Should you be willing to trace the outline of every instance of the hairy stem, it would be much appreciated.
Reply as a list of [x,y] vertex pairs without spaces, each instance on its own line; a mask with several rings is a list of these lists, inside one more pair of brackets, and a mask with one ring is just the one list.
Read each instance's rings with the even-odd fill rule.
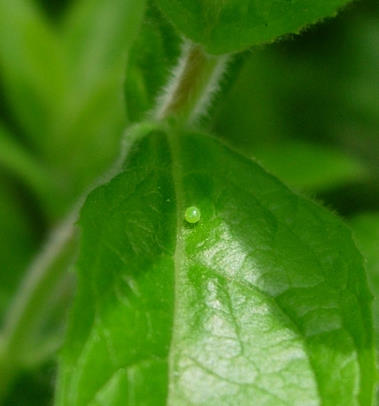
[[201,46],[193,44],[185,44],[181,58],[177,67],[174,72],[172,81],[165,90],[159,101],[156,111],[155,118],[159,120],[170,118],[174,118],[182,124],[186,123],[191,124],[200,118],[204,114],[214,95],[218,89],[218,85],[225,70],[228,58],[227,56],[212,56],[205,53]]

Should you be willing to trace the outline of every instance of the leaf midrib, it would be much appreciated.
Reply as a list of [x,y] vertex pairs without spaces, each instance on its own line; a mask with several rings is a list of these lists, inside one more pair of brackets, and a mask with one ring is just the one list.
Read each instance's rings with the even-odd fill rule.
[[[178,286],[180,286],[181,270],[184,257],[183,226],[184,196],[182,185],[183,173],[183,169],[180,157],[180,135],[173,130],[167,134],[167,139],[171,153],[171,166],[176,206],[176,239],[174,257],[174,274],[173,289],[174,295],[173,306],[173,318],[171,340],[169,344],[168,361],[168,384],[166,404],[168,406],[172,404],[173,399],[172,392],[175,382],[174,370],[175,370],[174,360],[175,348],[177,348],[179,326],[180,322],[179,315]],[[306,341],[303,335],[294,321],[282,308],[276,300],[273,300],[283,313],[297,329],[302,342],[306,347]],[[317,387],[318,397],[321,402],[322,398],[320,391],[319,383],[314,366],[306,351],[309,363],[314,376],[314,380]],[[254,196],[254,197],[261,206],[261,202]],[[293,233],[288,227],[288,225],[284,224],[286,228]],[[322,264],[317,261],[322,269],[324,270]],[[343,328],[354,341],[353,337]],[[272,215],[277,219],[277,217],[269,210]],[[300,236],[296,235],[297,239]],[[302,244],[305,241],[301,240]]]
[[[175,360],[174,355],[178,340],[177,335],[179,330],[180,316],[178,309],[179,305],[178,300],[178,289],[181,269],[184,257],[183,228],[184,196],[182,185],[183,173],[183,168],[180,158],[180,144],[179,135],[173,130],[167,134],[167,139],[171,154],[171,166],[176,206],[176,238],[174,256],[174,268],[173,289],[174,295],[173,306],[173,318],[171,340],[169,344],[168,361],[168,374],[166,406],[173,405],[173,400],[172,391],[174,387],[174,380]],[[298,332],[303,344],[305,344],[304,338],[293,319],[286,313],[274,298],[270,298],[280,310],[283,314]],[[314,367],[307,353],[307,357],[312,371],[317,388],[318,398],[322,399],[318,382]],[[250,289],[255,289],[268,298],[266,294],[254,286],[237,281],[232,281]],[[219,275],[227,279],[224,275]]]
[[[171,154],[171,166],[176,206],[176,237],[174,256],[174,267],[173,290],[174,294],[173,307],[173,318],[171,340],[169,344],[168,361],[168,374],[166,406],[172,405],[173,398],[172,393],[174,385],[174,379],[175,361],[174,357],[176,345],[178,340],[177,335],[180,319],[178,308],[178,291],[180,272],[184,256],[183,229],[184,195],[182,186],[183,172],[183,168],[180,158],[180,144],[179,135],[173,130],[167,134],[167,139]],[[275,300],[271,298],[285,316],[296,329],[299,333],[303,344],[305,344],[305,339],[298,329],[298,327],[292,318],[288,318],[289,316]],[[322,399],[318,382],[314,367],[307,353],[307,357],[314,375],[314,380],[317,386],[318,398]],[[245,287],[258,289],[252,286],[243,284]],[[259,292],[266,296],[263,292]]]
[[180,277],[180,271],[183,259],[184,253],[183,237],[182,218],[181,213],[183,213],[184,207],[184,198],[181,184],[182,176],[182,166],[179,158],[179,150],[180,148],[178,139],[179,135],[173,130],[167,134],[167,140],[170,148],[172,165],[171,166],[173,183],[175,196],[176,210],[176,237],[174,257],[173,300],[173,321],[172,326],[171,341],[169,345],[168,362],[168,383],[166,403],[167,406],[171,404],[172,400],[172,392],[174,380],[174,372],[175,366],[174,351],[178,339],[177,335],[179,320],[178,307],[178,281]]

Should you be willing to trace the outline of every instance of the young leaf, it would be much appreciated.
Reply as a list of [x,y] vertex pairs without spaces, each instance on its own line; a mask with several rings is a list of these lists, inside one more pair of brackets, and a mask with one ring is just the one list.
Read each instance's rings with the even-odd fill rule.
[[[293,193],[253,162],[234,152],[213,138],[200,134],[178,134],[173,130],[155,130],[134,144],[121,173],[108,184],[97,189],[89,196],[81,215],[82,240],[78,269],[78,291],[62,356],[57,401],[57,406],[104,405],[304,405],[371,405],[375,375],[370,307],[371,302],[361,258],[345,225],[328,211]],[[192,205],[197,211],[197,222],[187,222],[188,210]]]
[[338,9],[349,1],[347,0],[321,0],[316,3],[306,0],[289,1],[285,0],[231,0],[227,1],[219,0],[156,0],[165,14],[169,17],[178,30],[195,42],[203,44],[209,53],[220,54],[240,51],[251,46],[273,41],[279,36],[290,33],[298,33],[302,28],[323,18],[335,15]]
[[171,26],[165,20],[157,8],[150,2],[148,7],[143,25],[144,27],[132,48],[129,55],[126,75],[125,90],[126,100],[129,119],[133,121],[140,121],[147,112],[152,109],[163,86],[169,81],[170,69],[174,64],[179,54],[179,39]]

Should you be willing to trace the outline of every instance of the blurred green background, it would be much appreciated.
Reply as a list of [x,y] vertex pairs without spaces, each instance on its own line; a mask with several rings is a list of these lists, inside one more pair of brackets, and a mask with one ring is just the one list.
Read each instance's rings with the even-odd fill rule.
[[[160,20],[159,14],[151,4],[137,38],[133,35],[138,19],[125,0],[0,0],[0,318],[1,322],[33,256],[38,252],[50,231],[70,210],[74,203],[117,156],[121,137],[126,127],[148,114],[179,53],[180,42],[170,26]],[[211,113],[201,123],[235,148],[252,157],[294,189],[310,195],[345,218],[355,231],[357,242],[366,258],[373,293],[379,293],[379,14],[377,0],[361,0],[351,4],[337,17],[310,28],[298,37],[286,37],[275,44],[254,49],[234,59]],[[47,405],[52,403],[55,368],[54,357],[24,366],[4,402],[5,405]],[[66,293],[51,316],[60,333],[70,295]],[[41,339],[40,332],[30,346],[32,353]],[[375,300],[376,322],[379,318],[379,303]]]

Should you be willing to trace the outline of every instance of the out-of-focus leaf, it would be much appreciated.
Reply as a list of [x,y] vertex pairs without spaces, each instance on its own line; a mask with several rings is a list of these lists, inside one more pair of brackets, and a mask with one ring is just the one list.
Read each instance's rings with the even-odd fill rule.
[[65,88],[64,61],[61,45],[58,39],[34,1],[24,0],[0,0],[0,70],[2,85],[6,91],[5,95],[11,106],[18,124],[39,148],[44,151],[48,148],[48,135],[51,128],[53,118],[57,116],[59,101]]
[[16,186],[0,173],[0,274],[0,320],[2,320],[4,310],[22,278],[23,272],[39,242],[39,229],[35,230],[35,225],[31,220],[25,208],[28,202],[22,203],[23,196]]
[[85,91],[90,92],[106,79],[106,74],[114,74],[115,69],[121,71],[126,62],[128,51],[134,40],[138,31],[144,10],[144,1],[120,0],[111,0],[105,2],[101,0],[80,0],[74,2],[67,16],[63,31],[70,61],[74,71],[74,78],[78,97],[88,97]]
[[[89,196],[81,215],[82,239],[78,270],[78,292],[62,357],[57,402],[58,406],[139,405],[289,405],[371,405],[375,374],[370,306],[371,302],[361,257],[346,226],[330,212],[294,194],[252,161],[232,151],[215,139],[204,135],[179,133],[168,129],[153,131],[133,145],[122,172],[108,184],[97,189]],[[190,225],[185,220],[185,213],[188,206],[196,206],[201,213],[200,222]]]
[[284,181],[295,188],[310,191],[322,191],[348,183],[363,179],[367,172],[362,164],[354,157],[346,154],[334,147],[328,147],[321,144],[310,143],[298,141],[287,142],[281,142],[280,145],[263,145],[259,146],[255,149],[254,156],[270,171]]
[[246,56],[245,62],[233,86],[221,101],[216,111],[211,125],[214,131],[235,147],[248,155],[253,155],[256,147],[264,143],[271,144],[287,138],[288,134],[287,122],[283,120],[279,110],[282,105],[282,98],[286,88],[278,85],[281,80],[279,72],[284,61],[277,57],[272,46],[264,49],[259,49]]
[[284,0],[231,0],[227,1],[221,0],[156,0],[162,10],[171,20],[178,30],[197,43],[203,44],[209,53],[221,54],[240,51],[254,45],[271,42],[279,36],[290,33],[297,33],[307,25],[326,17],[334,16],[339,8],[348,2],[344,0],[319,0],[316,4],[307,0],[288,1]]
[[122,87],[128,51],[136,36],[144,10],[144,1],[111,0],[106,2],[85,0],[73,2],[65,19],[58,39],[33,1],[17,0],[10,2],[0,0],[0,64],[3,69],[3,80],[8,96],[12,98],[19,114],[17,118],[25,130],[33,132],[44,153],[42,157],[54,176],[60,179],[61,188],[66,192],[64,207],[108,166],[115,155],[126,122]]
[[30,371],[25,371],[21,374],[10,393],[5,399],[3,404],[6,406],[18,406],[22,405],[33,406],[50,406],[52,403],[54,386],[55,368],[53,362],[48,362],[36,370]]
[[136,37],[144,11],[144,1],[122,0],[82,0],[73,3],[67,15],[62,29],[69,66],[68,75],[70,84],[65,94],[61,114],[57,119],[54,134],[51,143],[54,147],[54,151],[49,158],[60,166],[67,177],[68,188],[72,189],[75,196],[95,177],[100,174],[115,156],[126,121],[123,94],[123,82],[129,49]]
[[179,55],[179,39],[173,29],[165,20],[161,15],[157,8],[150,2],[143,24],[143,29],[131,50],[127,67],[125,88],[126,100],[129,117],[132,121],[140,121],[146,113],[153,108],[162,89],[169,82],[170,72]]
[[[0,125],[0,168],[2,167],[8,172],[19,179],[22,182],[33,192],[35,197],[41,204],[48,214],[54,214],[56,206],[60,206],[60,200],[57,195],[58,189],[56,184],[48,169],[42,166],[37,157],[34,156],[10,134],[4,126]],[[50,199],[52,194],[55,194],[57,200]]]
[[36,370],[47,360],[51,360],[62,342],[63,325],[72,290],[72,275],[68,271],[76,252],[76,243],[72,216],[77,216],[74,211],[52,234],[41,251],[31,262],[6,311],[2,325],[0,340],[0,402],[8,396],[22,372]]

